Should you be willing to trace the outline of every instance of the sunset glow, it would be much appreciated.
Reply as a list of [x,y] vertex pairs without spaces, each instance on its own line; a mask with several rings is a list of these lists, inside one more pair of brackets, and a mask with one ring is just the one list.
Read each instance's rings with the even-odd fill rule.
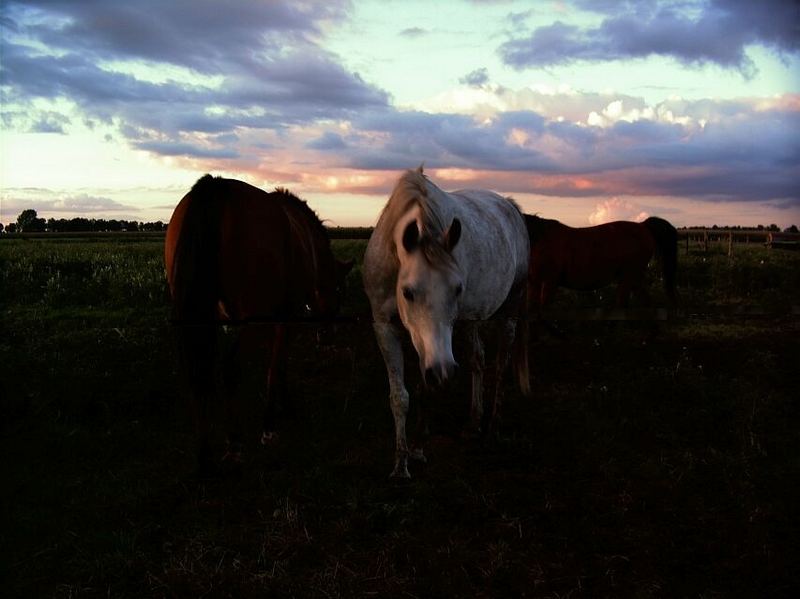
[[205,172],[239,178],[266,189],[282,185],[310,202],[322,218],[335,225],[372,225],[401,171],[425,163],[426,172],[444,189],[483,187],[514,197],[524,209],[580,227],[617,218],[640,220],[643,215],[659,215],[678,225],[800,224],[800,42],[796,34],[799,6],[790,0],[746,3],[705,0],[610,3],[573,0],[553,3],[452,1],[231,2],[223,12],[213,0],[108,2],[93,0],[54,3],[10,0],[2,4],[0,223],[12,222],[23,209],[34,208],[45,218],[78,216],[166,221],[183,193]]

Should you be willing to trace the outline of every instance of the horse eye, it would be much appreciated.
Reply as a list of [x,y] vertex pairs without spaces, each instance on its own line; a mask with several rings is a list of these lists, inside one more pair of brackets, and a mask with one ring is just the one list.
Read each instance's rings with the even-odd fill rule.
[[414,295],[412,290],[408,287],[404,287],[403,290],[403,297],[408,301],[412,303],[414,299]]
[[460,296],[463,291],[463,286],[462,284],[458,284],[455,290],[455,294],[456,296]]

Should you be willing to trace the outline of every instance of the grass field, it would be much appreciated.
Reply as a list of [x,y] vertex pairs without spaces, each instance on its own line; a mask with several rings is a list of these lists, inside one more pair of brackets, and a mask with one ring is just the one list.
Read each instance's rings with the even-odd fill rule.
[[[458,437],[467,410],[463,385],[435,406],[427,466],[415,465],[410,483],[391,482],[393,429],[384,368],[367,319],[326,327],[319,343],[316,326],[297,325],[289,366],[290,388],[299,409],[296,418],[284,422],[279,447],[260,448],[255,424],[248,428],[245,469],[239,478],[203,482],[194,479],[193,439],[183,392],[178,387],[159,239],[128,235],[111,239],[0,239],[0,421],[2,428],[2,520],[0,524],[0,576],[4,597],[447,597],[728,597],[791,597],[800,592],[798,392],[800,385],[800,254],[741,245],[730,259],[722,243],[680,254],[681,313],[661,323],[658,338],[644,344],[650,322],[561,321],[561,337],[543,332],[531,342],[533,398],[525,400],[509,385],[498,440],[484,447]],[[612,291],[558,294],[553,314],[612,305]],[[357,267],[347,280],[345,315],[368,315]],[[252,423],[258,420],[259,370],[254,357],[244,381]],[[362,258],[365,240],[334,240],[334,249],[341,258]],[[652,295],[659,306],[664,298],[654,279]]]

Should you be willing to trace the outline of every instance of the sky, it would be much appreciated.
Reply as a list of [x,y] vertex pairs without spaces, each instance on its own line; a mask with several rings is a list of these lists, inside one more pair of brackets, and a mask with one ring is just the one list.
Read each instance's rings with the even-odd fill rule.
[[793,0],[571,0],[530,2],[494,0],[327,0],[323,1],[101,0],[0,0],[0,222],[8,224],[29,207],[45,218],[85,217],[167,222],[177,202],[205,172],[241,179],[265,189],[284,186],[303,198],[332,226],[372,226],[401,172],[424,163],[426,173],[441,189],[487,188],[515,198],[525,211],[579,226],[658,215],[678,226],[778,224],[782,229],[800,221],[800,3]]

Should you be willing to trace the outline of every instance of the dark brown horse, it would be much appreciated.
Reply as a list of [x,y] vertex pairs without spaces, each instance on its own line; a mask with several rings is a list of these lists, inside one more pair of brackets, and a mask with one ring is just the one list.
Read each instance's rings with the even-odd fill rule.
[[227,391],[225,395],[229,423],[227,455],[237,461],[242,448],[238,401],[236,397],[240,352],[256,340],[267,348],[267,389],[262,443],[272,439],[276,405],[286,403],[286,322],[306,318],[326,318],[338,311],[338,286],[351,266],[338,263],[334,258],[325,228],[307,204],[282,188],[268,193],[241,181],[204,175],[178,204],[169,223],[165,245],[165,264],[172,300],[172,318],[176,326],[181,362],[189,383],[199,441],[199,456],[201,471],[211,470],[211,435],[213,427],[209,415],[209,403],[215,395],[214,369],[217,360],[218,330],[221,324],[236,324],[239,334],[223,358],[223,377]]
[[637,293],[645,304],[649,304],[649,298],[644,285],[647,266],[654,255],[660,259],[665,292],[672,303],[676,302],[677,231],[667,220],[652,216],[641,223],[620,221],[584,228],[572,228],[556,220],[544,219],[534,215],[525,215],[530,241],[529,280],[529,301],[532,308],[539,310],[549,302],[558,287],[582,290],[596,289],[613,283],[617,285],[616,303],[619,308],[627,306],[631,292]]

